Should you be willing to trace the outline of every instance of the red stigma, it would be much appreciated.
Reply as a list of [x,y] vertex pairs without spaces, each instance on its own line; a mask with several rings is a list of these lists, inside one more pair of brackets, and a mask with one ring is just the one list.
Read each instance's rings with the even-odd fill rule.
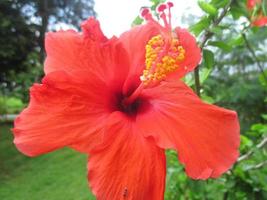
[[150,14],[150,9],[146,7],[143,7],[142,9],[141,7],[140,14],[142,18],[146,18],[147,15]]
[[140,11],[140,17],[144,19],[145,21],[155,23],[153,24],[160,28],[158,29],[162,29],[162,28],[170,32],[171,32],[171,7],[172,7],[175,5],[171,2],[167,2],[169,3],[164,4],[166,3],[159,4],[156,9],[156,11],[158,14],[161,20],[162,20],[164,24],[162,27],[160,24],[157,20],[154,19],[152,14],[149,8],[147,7],[142,7]]
[[167,5],[165,4],[160,4],[157,8],[157,12],[163,12],[166,8],[167,10]]
[[167,2],[168,7],[170,8],[174,6],[175,5],[171,2]]

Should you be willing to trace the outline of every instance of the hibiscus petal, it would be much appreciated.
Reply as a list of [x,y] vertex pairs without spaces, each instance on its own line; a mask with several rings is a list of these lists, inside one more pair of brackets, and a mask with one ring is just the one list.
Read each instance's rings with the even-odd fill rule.
[[99,21],[94,19],[93,17],[90,17],[81,24],[82,29],[85,37],[89,37],[91,40],[101,42],[106,42],[108,40],[101,30]]
[[136,119],[138,127],[146,137],[153,136],[158,145],[163,148],[173,148],[177,150],[179,159],[185,166],[186,173],[191,177],[197,179],[205,179],[209,177],[217,177],[228,170],[238,157],[239,137],[239,127],[238,118],[235,112],[204,103],[193,93],[193,91],[180,81],[168,82],[162,83],[156,88],[143,90],[143,94],[149,98],[151,98],[150,103],[152,108],[145,112],[138,114]]
[[69,73],[78,70],[93,70],[97,74],[103,77],[108,82],[112,82],[119,77],[124,81],[129,71],[129,58],[127,52],[121,43],[118,38],[114,37],[108,40],[103,34],[100,28],[99,22],[92,18],[90,18],[82,24],[83,33],[81,34],[72,30],[66,31],[51,32],[46,35],[45,42],[47,57],[45,61],[45,73],[47,74],[54,71],[65,71]]
[[199,63],[201,59],[201,51],[197,44],[197,43],[194,36],[189,33],[186,29],[183,29],[178,27],[178,28],[175,29],[175,33],[176,33],[179,40],[180,44],[185,50],[185,58],[180,65],[180,66],[176,72],[167,79],[171,79],[174,78],[178,79],[182,77],[189,72],[194,70],[197,66]]
[[109,93],[106,85],[94,75],[82,72],[70,75],[65,72],[59,71],[51,73],[44,78],[41,84],[35,84],[30,91],[30,105],[15,119],[15,127],[13,130],[15,138],[14,141],[18,149],[27,155],[33,156],[48,152],[67,145],[72,145],[82,152],[87,152],[102,141],[102,131],[108,111],[107,101]]
[[256,0],[247,0],[247,8],[250,10],[254,9],[253,8],[256,4],[257,3]]
[[107,129],[106,142],[105,148],[92,152],[89,157],[88,170],[88,177],[90,186],[93,192],[96,196],[98,200],[117,199],[127,199],[131,200],[144,199],[163,200],[164,196],[166,165],[164,150],[157,147],[152,138],[144,138],[135,127],[132,121],[129,121],[123,114],[116,112],[111,119]]
[[267,23],[267,16],[259,16],[258,18],[257,16],[257,20],[256,18],[253,22],[252,20],[252,25],[254,26],[261,27],[265,26]]
[[46,48],[47,57],[45,61],[45,65],[44,70],[46,74],[47,74],[53,71],[62,70],[66,70],[70,71],[74,69],[74,68],[82,70],[84,70],[84,66],[82,64],[77,58],[82,47],[82,37],[80,34],[73,30],[69,30],[67,31],[59,31],[54,33],[52,32],[47,33],[45,39],[45,50]]

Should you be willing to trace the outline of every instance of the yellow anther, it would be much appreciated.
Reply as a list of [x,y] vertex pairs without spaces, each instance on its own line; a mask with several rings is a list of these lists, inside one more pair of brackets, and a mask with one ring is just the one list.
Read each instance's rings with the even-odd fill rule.
[[150,74],[149,73],[149,71],[147,70],[143,70],[143,74],[146,75]]
[[178,61],[180,61],[184,60],[185,56],[184,54],[179,54],[177,58]]
[[157,59],[157,55],[155,54],[153,54],[149,57],[153,60],[155,60],[156,57]]
[[184,49],[183,48],[182,46],[178,46],[178,50],[180,51]]
[[177,52],[179,50],[174,46],[170,49],[174,52]]
[[143,74],[140,78],[140,79],[144,84],[146,86],[150,84],[150,82],[160,81],[164,79],[168,74],[173,72],[179,68],[179,64],[185,59],[185,50],[180,44],[179,40],[176,38],[172,38],[170,43],[169,44],[170,39],[165,40],[161,35],[157,35],[157,36],[152,37],[148,42],[145,48],[146,48],[146,54],[145,56],[146,60],[145,62],[146,66],[144,71],[143,69]]
[[162,60],[163,62],[164,63],[168,61],[169,59],[169,57],[168,56],[164,56]]
[[161,50],[161,46],[160,48],[159,46],[155,48],[155,51],[158,52]]
[[179,40],[175,38],[172,40],[172,45],[177,46],[179,45]]

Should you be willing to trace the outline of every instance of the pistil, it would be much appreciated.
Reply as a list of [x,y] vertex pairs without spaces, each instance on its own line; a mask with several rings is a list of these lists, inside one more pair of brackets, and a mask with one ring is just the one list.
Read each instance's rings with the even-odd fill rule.
[[144,85],[142,82],[135,91],[128,97],[123,100],[123,104],[126,106],[127,106],[133,103],[140,95],[144,87]]

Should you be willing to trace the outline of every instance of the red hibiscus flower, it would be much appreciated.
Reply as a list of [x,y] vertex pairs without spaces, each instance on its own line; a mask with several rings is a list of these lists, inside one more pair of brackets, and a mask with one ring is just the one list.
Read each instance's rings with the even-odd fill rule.
[[163,22],[164,27],[154,20],[148,9],[143,9],[141,14],[148,23],[136,27],[122,34],[119,38],[115,37],[109,39],[104,36],[97,20],[90,18],[82,24],[82,33],[71,31],[61,31],[54,33],[48,33],[45,41],[47,56],[45,63],[45,76],[41,84],[34,84],[30,90],[30,104],[18,117],[15,121],[14,136],[14,143],[20,151],[29,156],[34,156],[52,151],[62,147],[67,146],[90,155],[88,163],[88,177],[90,186],[97,199],[104,200],[124,199],[139,200],[162,200],[164,196],[166,169],[165,149],[177,149],[179,161],[184,165],[186,173],[194,179],[216,178],[229,169],[238,157],[239,137],[239,125],[237,116],[235,112],[204,103],[179,79],[196,67],[201,58],[201,54],[194,38],[187,30],[179,28],[172,30],[170,10],[172,3],[159,5],[158,11]]
[[263,15],[262,8],[262,0],[247,0],[247,8],[251,14],[251,20],[252,26],[254,26],[261,27],[266,25],[267,23],[267,16]]

